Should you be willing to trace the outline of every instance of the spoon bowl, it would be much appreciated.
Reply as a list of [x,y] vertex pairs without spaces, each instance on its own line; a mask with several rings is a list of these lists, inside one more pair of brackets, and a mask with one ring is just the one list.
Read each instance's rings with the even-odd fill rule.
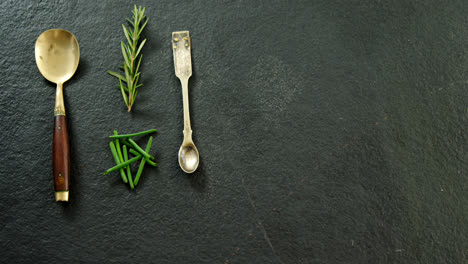
[[61,29],[53,29],[43,32],[37,39],[35,47],[35,55],[37,67],[42,75],[48,80],[56,84],[65,82],[73,76],[78,66],[80,55],[79,46],[76,38],[71,32]]
[[35,45],[35,55],[37,67],[42,75],[48,80],[57,84],[54,114],[54,125],[52,151],[53,175],[56,201],[69,201],[69,187],[70,159],[68,135],[63,94],[63,83],[70,79],[76,71],[78,66],[80,55],[78,42],[74,35],[68,31],[61,29],[53,29],[43,32],[38,38]]
[[182,170],[187,173],[193,173],[197,168],[199,164],[199,155],[198,150],[192,141],[191,143],[186,144],[182,144],[179,151],[179,164]]

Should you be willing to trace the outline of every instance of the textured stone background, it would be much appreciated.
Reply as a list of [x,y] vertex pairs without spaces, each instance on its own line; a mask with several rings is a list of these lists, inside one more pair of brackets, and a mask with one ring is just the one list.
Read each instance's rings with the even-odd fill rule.
[[[129,17],[134,1],[6,1],[0,2],[0,70],[2,77],[0,93],[1,152],[0,165],[0,263],[390,263],[465,263],[468,252],[467,106],[468,34],[467,6],[465,1],[341,1],[319,0],[287,1],[143,1],[135,3],[146,6],[150,21],[145,31],[148,41],[144,50],[142,87],[132,114],[126,112],[115,79],[104,73],[122,63],[119,42],[123,37],[120,24]],[[40,33],[51,28],[64,28],[76,34],[81,48],[79,71],[65,86],[72,157],[71,202],[66,206],[53,201],[51,162],[54,86],[41,76],[34,61],[34,43]],[[193,40],[194,75],[190,82],[191,109],[194,138],[201,154],[201,166],[196,174],[187,177],[177,166],[177,152],[182,139],[182,109],[181,88],[174,74],[170,41],[171,31],[190,30]],[[137,191],[130,191],[117,174],[102,175],[114,163],[108,148],[108,137],[115,128],[124,133],[149,129],[158,128],[153,147],[159,169],[146,168]]]

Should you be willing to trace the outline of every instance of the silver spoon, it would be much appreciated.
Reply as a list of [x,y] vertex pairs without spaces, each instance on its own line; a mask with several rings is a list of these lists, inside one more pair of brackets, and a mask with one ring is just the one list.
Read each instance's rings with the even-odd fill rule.
[[192,139],[192,133],[190,121],[189,107],[188,80],[192,76],[191,53],[191,39],[188,31],[172,32],[172,39],[174,62],[176,76],[179,78],[182,86],[183,96],[184,118],[184,139],[179,151],[178,156],[179,164],[182,170],[187,173],[193,173],[197,168],[199,164],[199,153]]

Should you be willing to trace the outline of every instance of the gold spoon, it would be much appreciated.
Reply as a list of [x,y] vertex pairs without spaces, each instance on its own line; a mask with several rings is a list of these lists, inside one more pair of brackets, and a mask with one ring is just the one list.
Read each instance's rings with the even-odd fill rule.
[[190,121],[188,90],[188,79],[192,76],[191,53],[191,39],[188,31],[172,32],[172,41],[175,71],[176,75],[181,81],[183,97],[184,117],[184,139],[179,151],[178,156],[179,164],[182,170],[187,173],[191,173],[195,171],[199,164],[199,153],[192,139],[192,133]]
[[69,146],[63,94],[63,83],[70,79],[74,74],[78,66],[80,55],[79,46],[77,40],[73,34],[68,31],[61,29],[51,29],[42,33],[38,38],[35,45],[35,55],[37,67],[42,75],[48,80],[57,84],[56,93],[56,97],[54,113],[55,117],[54,121],[53,142],[53,172],[56,201],[69,201],[70,158],[69,153]]

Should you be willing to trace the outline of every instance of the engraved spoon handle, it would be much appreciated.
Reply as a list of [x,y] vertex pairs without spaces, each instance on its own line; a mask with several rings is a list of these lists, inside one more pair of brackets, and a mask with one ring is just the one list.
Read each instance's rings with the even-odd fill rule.
[[183,102],[184,118],[184,135],[186,138],[189,137],[191,141],[191,134],[192,134],[190,118],[189,107],[189,103],[188,84],[188,78],[180,78],[180,80],[182,87]]

